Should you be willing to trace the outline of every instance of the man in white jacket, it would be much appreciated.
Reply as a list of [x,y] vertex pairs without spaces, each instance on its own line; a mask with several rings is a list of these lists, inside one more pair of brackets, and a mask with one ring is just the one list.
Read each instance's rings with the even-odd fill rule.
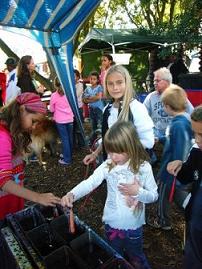
[[7,104],[17,97],[21,92],[21,90],[17,85],[17,75],[16,70],[17,62],[15,58],[14,58],[11,57],[7,59],[5,63],[7,67],[8,73],[6,89],[6,96],[5,103]]

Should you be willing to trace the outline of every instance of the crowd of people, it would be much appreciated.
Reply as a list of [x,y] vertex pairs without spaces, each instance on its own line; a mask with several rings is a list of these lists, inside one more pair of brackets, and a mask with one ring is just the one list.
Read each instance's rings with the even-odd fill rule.
[[[183,262],[183,269],[197,269],[202,268],[202,115],[202,106],[194,108],[187,98],[185,91],[177,85],[172,83],[172,76],[170,70],[165,67],[159,69],[154,72],[154,83],[155,91],[149,93],[143,103],[137,101],[131,77],[127,69],[123,66],[114,64],[111,55],[103,55],[100,73],[93,70],[89,75],[90,85],[85,88],[80,78],[79,70],[74,70],[76,95],[78,100],[78,106],[82,123],[84,122],[82,108],[83,103],[88,104],[92,133],[88,142],[91,146],[96,138],[97,129],[101,129],[102,141],[98,147],[84,158],[83,162],[86,166],[95,161],[98,156],[102,155],[103,163],[95,169],[91,176],[70,190],[64,197],[60,198],[51,193],[36,193],[23,187],[24,169],[23,154],[28,151],[31,140],[30,135],[33,129],[37,128],[37,123],[43,120],[47,112],[47,108],[38,95],[44,91],[43,86],[37,85],[32,74],[35,66],[31,56],[23,56],[20,60],[16,71],[17,61],[10,57],[6,62],[9,73],[8,77],[5,104],[1,109],[0,116],[0,226],[4,225],[4,218],[9,213],[13,213],[23,208],[25,199],[45,205],[53,206],[58,203],[65,207],[72,208],[75,202],[95,189],[105,180],[107,184],[107,195],[103,215],[106,241],[120,254],[127,259],[135,268],[142,269],[151,268],[143,250],[143,226],[146,222],[155,229],[172,230],[172,225],[170,221],[170,203],[174,200],[185,213],[187,225],[187,234]],[[74,140],[80,148],[87,146],[57,76],[54,82],[55,92],[51,94],[50,107],[62,144],[59,165],[71,165]],[[159,173],[154,175],[152,167],[156,143],[162,143],[163,149]],[[145,217],[145,204],[157,201],[157,207],[156,218],[151,221]],[[7,268],[6,247],[0,233],[0,268]],[[192,183],[189,191],[185,190],[182,185]]]

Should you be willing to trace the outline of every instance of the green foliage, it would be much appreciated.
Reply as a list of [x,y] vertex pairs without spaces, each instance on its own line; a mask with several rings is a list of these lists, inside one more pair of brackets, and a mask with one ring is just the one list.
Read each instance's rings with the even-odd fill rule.
[[[178,48],[174,43],[186,43],[186,49],[189,49],[195,46],[202,43],[202,19],[202,0],[122,0],[103,0],[97,10],[91,16],[84,26],[80,33],[79,40],[82,41],[85,37],[92,27],[99,28],[114,28],[118,25],[120,29],[124,29],[129,21],[131,24],[131,28],[135,28],[140,35],[154,35],[166,37],[169,43],[170,42],[174,44],[162,47],[159,56],[164,58],[172,53]],[[145,80],[148,72],[148,54],[146,53],[134,52],[129,66],[127,66],[133,76],[135,83],[135,87],[138,91],[142,89],[142,84]],[[91,70],[99,70],[101,52],[97,53],[82,55],[83,62],[85,62],[84,71],[84,75],[87,76]]]
[[126,21],[130,21],[131,25],[131,28],[135,28],[143,33],[150,33],[165,36],[167,36],[170,40],[182,42],[190,42],[190,40],[194,42],[199,42],[199,34],[201,35],[202,31],[201,27],[202,23],[202,0],[150,0],[107,0],[101,2],[100,6],[97,9],[89,18],[84,25],[79,34],[79,42],[74,42],[76,47],[86,36],[92,27],[97,28],[113,28],[119,24],[119,29],[124,29],[126,26]]
[[91,53],[83,54],[82,57],[82,76],[83,78],[87,78],[89,76],[90,72],[95,71],[99,72],[100,69],[101,59],[102,52],[100,51]]
[[127,66],[126,67],[129,71],[132,77],[133,82],[135,91],[138,93],[144,91],[143,84],[147,83],[146,82],[146,78],[148,74],[149,69],[148,66],[148,53],[145,51],[135,51],[132,56],[130,60],[130,64]]

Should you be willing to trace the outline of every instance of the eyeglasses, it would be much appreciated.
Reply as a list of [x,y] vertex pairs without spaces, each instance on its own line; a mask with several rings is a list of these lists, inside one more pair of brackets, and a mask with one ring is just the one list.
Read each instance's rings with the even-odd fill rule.
[[153,80],[154,83],[158,83],[162,81],[163,80],[165,79],[157,79]]

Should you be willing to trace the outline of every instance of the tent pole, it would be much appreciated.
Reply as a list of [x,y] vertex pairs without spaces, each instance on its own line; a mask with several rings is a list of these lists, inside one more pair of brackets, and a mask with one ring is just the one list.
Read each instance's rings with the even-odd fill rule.
[[112,44],[111,43],[112,49],[112,53],[115,54],[115,46]]

